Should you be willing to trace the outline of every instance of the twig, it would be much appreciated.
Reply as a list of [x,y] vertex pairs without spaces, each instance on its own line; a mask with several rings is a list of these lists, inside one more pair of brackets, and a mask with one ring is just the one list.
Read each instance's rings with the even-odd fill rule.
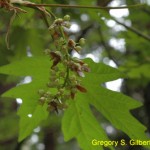
[[88,26],[80,32],[81,34],[77,37],[77,41],[78,41],[87,34],[87,32],[95,25],[93,24],[92,24]]
[[148,41],[150,41],[150,36],[144,34],[140,32],[136,29],[132,27],[130,27],[126,25],[123,23],[122,23],[115,19],[113,19],[115,22],[123,26],[127,29],[133,32],[139,36],[143,38]]
[[46,13],[41,12],[42,18],[43,16],[43,21],[44,21],[47,28],[49,28],[50,25],[45,14]]
[[42,7],[40,6],[49,7],[54,7],[69,8],[79,8],[94,9],[120,9],[133,8],[142,7],[146,5],[144,4],[139,4],[126,6],[114,7],[107,7],[93,6],[78,5],[72,5],[58,4],[27,4],[23,3],[23,5],[28,6],[37,6]]
[[10,49],[9,45],[9,41],[10,29],[13,22],[16,16],[16,12],[17,13],[14,9],[14,13],[11,18],[9,23],[6,35],[5,39],[6,43],[8,49]]
[[[26,2],[28,3],[21,3],[21,5],[28,7],[39,7],[37,8],[44,7],[55,7],[70,8],[79,8],[94,9],[108,9],[106,10],[113,9],[124,9],[129,8],[127,9],[132,8],[137,8],[147,6],[144,4],[139,4],[126,6],[116,7],[107,7],[93,6],[77,5],[73,5],[57,4],[38,4],[32,3]],[[150,41],[150,37],[146,35],[145,35],[134,28],[132,27],[130,27],[120,22],[113,18],[113,20],[117,22],[119,24],[123,26],[129,30],[137,34],[138,36],[142,37],[147,40]]]

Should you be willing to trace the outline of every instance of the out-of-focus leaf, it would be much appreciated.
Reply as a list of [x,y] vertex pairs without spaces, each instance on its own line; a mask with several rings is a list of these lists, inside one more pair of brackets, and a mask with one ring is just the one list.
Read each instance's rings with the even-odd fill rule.
[[[50,61],[45,57],[33,57],[29,58],[25,58],[20,61],[16,61],[8,65],[0,67],[0,72],[6,74],[20,76],[32,76],[32,82],[28,84],[20,85],[6,92],[3,96],[7,97],[20,98],[24,101],[20,108],[18,112],[18,114],[20,117],[20,130],[19,141],[23,140],[27,136],[32,133],[33,129],[37,127],[42,120],[47,118],[48,114],[46,110],[46,106],[39,106],[38,101],[39,98],[37,93],[39,89],[43,89],[46,87],[45,85],[48,81],[49,74],[48,69],[50,65]],[[30,114],[31,115],[33,116],[31,118]]]

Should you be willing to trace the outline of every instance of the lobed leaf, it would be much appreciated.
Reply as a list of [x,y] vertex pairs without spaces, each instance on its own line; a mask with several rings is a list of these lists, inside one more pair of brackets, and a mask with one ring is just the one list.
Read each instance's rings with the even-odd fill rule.
[[[35,128],[39,125],[41,121],[46,119],[48,115],[48,113],[46,110],[46,106],[41,107],[38,103],[38,101],[39,97],[37,93],[39,89],[42,89],[46,87],[45,85],[48,81],[49,74],[48,69],[50,65],[51,67],[50,61],[45,57],[39,57],[33,58],[35,57],[24,58],[20,61],[14,61],[13,63],[0,67],[0,73],[12,75],[21,76],[31,76],[32,78],[32,82],[28,84],[19,85],[4,93],[3,96],[7,97],[20,98],[24,101],[20,108],[18,112],[18,114],[20,117],[20,124],[19,141],[23,140],[25,138],[31,134],[34,128]],[[28,117],[29,113],[33,117]]]
[[89,62],[91,69],[91,73],[86,74],[86,78],[83,79],[83,83],[87,90],[88,91],[86,97],[90,104],[91,104],[109,120],[117,129],[121,130],[134,139],[139,139],[143,140],[147,139],[145,132],[146,128],[137,120],[131,115],[130,110],[138,107],[141,106],[141,103],[131,98],[120,93],[108,90],[101,86],[99,85],[104,82],[118,78],[118,77],[123,75],[117,70],[103,64],[94,64],[93,62]]
[[[130,110],[137,107],[141,106],[141,103],[134,100],[120,93],[114,92],[106,89],[100,86],[102,83],[113,80],[123,76],[117,69],[113,68],[101,63],[96,63],[86,58],[86,63],[88,63],[91,69],[91,73],[86,73],[86,77],[81,79],[83,79],[82,83],[88,92],[84,93],[78,93],[74,100],[70,102],[69,108],[65,112],[64,117],[62,123],[62,129],[64,133],[65,140],[69,140],[74,137],[78,140],[80,147],[86,150],[104,149],[100,146],[94,147],[91,142],[94,139],[103,140],[108,140],[106,134],[101,126],[97,121],[93,115],[89,107],[90,103],[92,105],[110,121],[116,128],[121,130],[127,134],[132,138],[137,139],[147,139],[147,138],[144,132],[147,129],[141,124],[131,115]],[[45,57],[33,57],[29,58],[25,58],[20,61],[17,61],[7,65],[0,68],[0,73],[21,76],[32,76],[32,82],[28,84],[20,85],[6,92],[3,96],[10,97],[18,98],[22,98],[23,102],[18,112],[20,119],[20,129],[19,142],[25,138],[32,133],[32,130],[38,126],[42,120],[46,119],[48,115],[45,104],[43,107],[38,105],[38,97],[37,90],[47,86],[44,85],[48,82],[49,74],[49,69],[51,65],[50,61]],[[30,113],[33,117],[28,117]]]
[[92,140],[96,139],[101,141],[108,140],[107,136],[100,124],[97,122],[91,111],[87,102],[87,100],[83,95],[79,94],[78,95],[76,98],[76,100],[72,101],[71,102],[68,109],[65,112],[62,122],[62,130],[64,134],[65,140],[67,141],[75,137],[76,138],[77,138],[79,144],[82,149],[87,150],[103,150],[103,147],[101,146],[93,146],[92,144]]

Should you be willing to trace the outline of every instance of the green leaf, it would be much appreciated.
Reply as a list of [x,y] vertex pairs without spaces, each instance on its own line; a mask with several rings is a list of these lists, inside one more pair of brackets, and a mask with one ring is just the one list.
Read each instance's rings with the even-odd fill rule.
[[129,68],[127,69],[131,71],[128,72],[128,76],[131,78],[143,78],[144,77],[149,79],[150,78],[150,74],[148,73],[149,67],[150,69],[150,64],[145,64],[141,65],[136,65],[138,66],[130,69]]
[[[43,39],[42,36],[38,36],[41,34],[43,34],[44,31],[43,31],[39,29],[38,30],[36,29],[27,30],[22,27],[18,27],[18,26],[14,28],[12,29],[14,29],[10,39],[12,41],[13,45],[12,49],[10,50],[14,53],[13,57],[9,57],[9,60],[13,61],[19,59],[19,60],[24,57],[25,57],[30,53],[34,56],[39,56],[43,55],[43,51],[42,50],[44,46],[44,44],[45,44]],[[20,32],[21,34],[21,39],[20,36]]]
[[[25,57],[18,61],[14,61],[13,63],[6,65],[0,67],[0,73],[12,75],[19,76],[32,76],[34,78],[41,78],[42,80],[44,79],[40,77],[43,75],[47,77],[48,76],[48,70],[47,68],[51,65],[49,60],[44,56],[40,56],[42,57]],[[45,72],[46,70],[47,72]]]
[[37,105],[33,113],[32,114],[28,114],[32,116],[30,117],[26,116],[28,115],[22,117],[21,116],[20,123],[20,132],[19,141],[21,141],[25,138],[32,133],[33,129],[38,126],[41,121],[46,119],[48,116],[48,111],[46,110],[47,106],[48,105],[43,106],[43,107],[39,105]]
[[102,113],[117,129],[121,130],[134,139],[139,139],[143,140],[147,139],[145,132],[146,128],[138,121],[131,115],[130,110],[138,107],[141,106],[141,103],[129,97],[117,92],[111,91],[100,86],[100,84],[109,80],[112,80],[118,78],[120,74],[117,70],[103,64],[95,64],[91,62],[88,61],[91,67],[91,73],[86,74],[86,78],[83,79],[83,83],[85,87],[86,87],[88,91],[86,95],[86,98],[89,103],[96,107],[98,111]]
[[88,150],[103,149],[103,146],[92,146],[92,140],[97,139],[95,140],[106,141],[107,137],[102,128],[95,119],[89,107],[90,104],[94,106],[101,113],[118,129],[121,130],[134,139],[139,139],[143,140],[147,139],[145,132],[146,128],[131,115],[130,110],[137,107],[141,106],[141,103],[134,100],[120,93],[114,92],[106,89],[100,86],[102,83],[119,78],[119,77],[124,76],[117,69],[113,68],[101,63],[95,64],[91,60],[87,59],[86,62],[90,65],[91,71],[90,73],[87,73],[85,78],[83,78],[83,85],[89,91],[85,94],[78,93],[75,99],[69,106],[65,113],[62,123],[62,128],[66,142],[74,137],[77,138],[78,142],[83,149]]
[[[18,114],[20,117],[20,124],[19,141],[23,140],[25,138],[32,133],[33,129],[37,127],[40,123],[41,121],[46,119],[48,115],[48,113],[46,110],[46,106],[39,106],[38,101],[39,97],[37,93],[39,89],[47,87],[45,85],[48,81],[49,74],[48,69],[51,64],[47,57],[32,57],[30,58],[24,58],[20,61],[16,61],[10,64],[1,67],[0,70],[1,73],[6,74],[20,76],[32,76],[32,82],[28,84],[26,84],[20,85],[10,90],[3,94],[3,96],[7,97],[20,98],[24,101],[20,108],[18,112]],[[32,118],[28,117],[28,114],[32,114]]]
[[[138,107],[142,104],[120,93],[110,91],[100,86],[102,83],[119,78],[119,77],[124,76],[117,69],[113,68],[101,63],[97,63],[97,64],[87,58],[85,61],[88,63],[91,69],[91,72],[86,74],[86,76],[83,80],[82,85],[89,91],[84,94],[78,93],[75,100],[70,102],[69,108],[66,111],[62,123],[62,127],[64,134],[66,140],[76,137],[81,147],[86,150],[99,149],[103,149],[103,147],[98,146],[94,147],[91,143],[93,139],[102,140],[108,140],[106,134],[100,125],[96,120],[91,111],[89,107],[90,104],[96,107],[98,111],[102,113],[116,128],[122,130],[132,138],[141,139],[146,139],[145,131],[145,127],[138,122],[130,113],[129,110]],[[19,76],[32,76],[32,81],[31,83],[18,86],[6,92],[3,96],[19,98],[23,98],[23,103],[19,110],[18,114],[21,117],[20,122],[20,132],[19,141],[23,140],[26,137],[31,134],[33,129],[39,125],[41,121],[47,118],[48,114],[46,110],[46,106],[38,106],[38,97],[37,90],[47,86],[44,85],[48,82],[49,74],[49,68],[51,64],[46,57],[33,57],[29,58],[25,58],[20,61],[17,61],[5,66],[1,66],[0,71],[1,73]],[[27,116],[32,113],[32,118]]]
[[81,148],[82,148],[85,150],[103,150],[103,147],[101,146],[93,146],[91,141],[95,139],[103,141],[108,140],[107,136],[103,129],[100,125],[96,120],[91,111],[87,102],[87,100],[83,95],[79,94],[78,94],[75,101],[71,101],[71,104],[70,104],[68,109],[65,112],[62,123],[62,128],[64,135],[66,141],[70,140],[71,138],[76,137]]

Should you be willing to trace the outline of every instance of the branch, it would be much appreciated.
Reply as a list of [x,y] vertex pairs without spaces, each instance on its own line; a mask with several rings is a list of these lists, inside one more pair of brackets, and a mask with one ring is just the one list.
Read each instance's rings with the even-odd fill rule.
[[143,38],[148,41],[150,41],[150,36],[144,34],[140,32],[136,29],[132,27],[128,26],[123,23],[120,22],[113,18],[114,21],[119,24],[123,26],[127,29],[133,32],[139,36]]
[[79,36],[77,37],[77,41],[78,41],[87,34],[87,32],[95,25],[93,24],[92,24],[88,26],[81,31]]
[[78,8],[93,9],[119,9],[134,8],[147,6],[144,4],[139,4],[126,6],[116,7],[107,7],[93,6],[79,5],[72,5],[58,4],[28,4],[22,3],[23,5],[28,6],[33,6],[42,7],[40,6],[49,7],[54,7],[69,8]]
[[[146,6],[146,4],[140,4],[132,5],[117,7],[109,7],[93,6],[77,5],[73,5],[57,4],[37,4],[26,1],[21,2],[23,3],[18,3],[20,4],[27,7],[36,7],[44,12],[42,9],[46,10],[45,9],[44,7],[54,7],[69,8],[79,8],[94,9],[106,9],[104,10],[108,9],[106,10],[113,9],[124,9],[129,8],[127,9],[132,8],[137,8]],[[147,40],[150,41],[150,37],[140,32],[134,28],[128,26],[120,22],[115,19],[112,19],[115,21],[119,24],[123,26],[127,29],[137,34],[138,36],[142,37]],[[46,11],[45,11],[46,13],[48,12]]]

